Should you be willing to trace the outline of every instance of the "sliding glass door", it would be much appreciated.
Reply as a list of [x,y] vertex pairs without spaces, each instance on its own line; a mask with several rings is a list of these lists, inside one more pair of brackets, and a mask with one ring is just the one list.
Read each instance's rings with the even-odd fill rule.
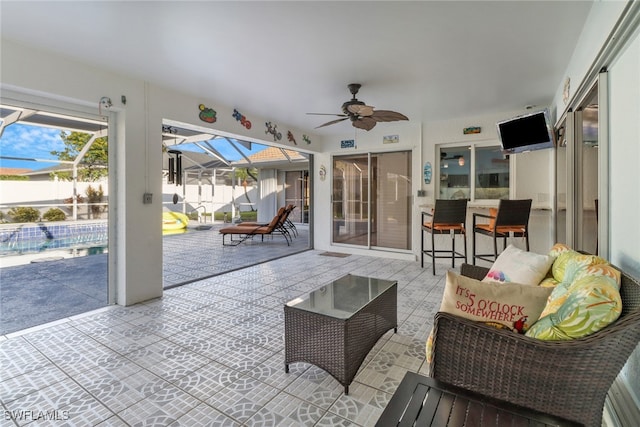
[[556,152],[556,241],[565,243],[576,249],[590,253],[599,253],[598,231],[599,181],[602,173],[600,169],[599,138],[599,108],[598,87],[597,83],[586,95],[583,101],[578,106],[575,112],[569,112],[564,122],[560,124],[558,131],[558,142]]
[[335,156],[333,160],[333,186],[332,203],[333,221],[332,242],[368,247],[389,248],[407,250],[411,250],[411,151],[384,153],[369,153],[340,156]]
[[291,213],[289,218],[293,223],[309,224],[309,184],[308,179],[309,177],[308,170],[302,171],[285,171],[285,205],[291,204],[297,207]]

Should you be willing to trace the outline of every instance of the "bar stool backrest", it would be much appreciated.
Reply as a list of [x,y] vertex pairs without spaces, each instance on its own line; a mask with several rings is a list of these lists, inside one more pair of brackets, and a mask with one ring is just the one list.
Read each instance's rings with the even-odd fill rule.
[[465,199],[450,200],[446,199],[437,199],[435,204],[433,218],[433,224],[465,224],[466,220],[467,200]]

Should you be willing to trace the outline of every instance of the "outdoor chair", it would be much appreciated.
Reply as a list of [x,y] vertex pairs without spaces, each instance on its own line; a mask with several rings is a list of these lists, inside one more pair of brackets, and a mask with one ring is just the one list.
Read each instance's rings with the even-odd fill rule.
[[[463,258],[466,263],[467,253],[466,231],[465,229],[467,206],[467,199],[462,199],[454,200],[438,199],[432,212],[422,212],[421,258],[421,265],[424,269],[424,255],[428,256],[432,258],[432,271],[435,276],[435,262],[436,258],[451,258],[452,268],[455,268],[455,258]],[[451,237],[451,249],[435,249],[435,234],[449,234]],[[464,246],[464,254],[455,251],[455,241],[456,235],[462,235]],[[425,233],[431,234],[431,249],[425,249]],[[432,217],[429,222],[427,217]]]
[[[620,317],[613,323],[585,337],[558,341],[545,341],[444,312],[438,312],[434,318],[433,341],[433,357],[429,369],[429,377],[493,398],[567,419],[591,427],[601,427],[606,396],[617,376],[640,341],[640,281],[621,271],[621,285],[620,290],[622,309]],[[480,280],[486,276],[490,268],[463,264],[460,271],[462,275]]]
[[[277,227],[281,227],[284,228],[280,231],[287,233],[289,238],[292,239],[292,237],[297,237],[298,233],[296,228],[292,221],[289,218],[290,215],[295,208],[294,204],[290,204],[286,206],[279,209],[278,213],[280,213],[283,208],[284,210],[284,215]],[[242,222],[237,225],[240,226],[263,226],[268,225],[264,223],[252,222]]]
[[289,211],[284,225],[287,229],[291,231],[291,233],[294,237],[298,237],[298,232],[296,227],[289,217],[289,216],[293,211],[296,207],[295,205],[291,204],[289,204],[286,209]]
[[[532,199],[514,200],[507,200],[501,199],[497,210],[494,208],[490,209],[489,215],[478,213],[473,214],[472,261],[475,266],[476,259],[493,262],[497,259],[498,253],[497,241],[499,238],[503,239],[503,250],[507,247],[507,237],[524,237],[526,244],[526,250],[530,251],[528,225],[531,209]],[[481,234],[491,237],[493,241],[493,253],[481,254],[476,254],[476,234]],[[477,223],[477,218],[486,218],[490,220],[489,223]]]
[[[284,228],[283,224],[286,219],[287,215],[286,209],[283,206],[268,224],[263,224],[251,223],[254,225],[241,223],[237,225],[223,228],[219,230],[219,233],[223,235],[223,246],[236,246],[250,238],[252,238],[257,235],[261,236],[263,242],[265,235],[281,234],[285,239],[289,247],[290,243],[290,233]],[[230,235],[230,243],[225,243],[225,236]],[[239,236],[239,239],[234,240],[233,235]]]

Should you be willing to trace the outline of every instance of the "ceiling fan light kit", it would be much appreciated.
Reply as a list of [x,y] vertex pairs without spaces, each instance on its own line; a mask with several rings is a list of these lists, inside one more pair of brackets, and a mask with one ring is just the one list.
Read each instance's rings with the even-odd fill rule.
[[[405,120],[409,120],[406,116],[400,113],[388,110],[376,110],[372,107],[357,99],[356,96],[362,84],[352,83],[347,87],[352,95],[352,99],[343,103],[341,108],[344,114],[336,114],[334,115],[342,118],[327,122],[321,125],[316,127],[316,129],[338,123],[343,121],[349,119],[354,127],[368,131],[375,127],[378,122],[387,122]],[[307,114],[330,115],[334,114],[314,113]]]

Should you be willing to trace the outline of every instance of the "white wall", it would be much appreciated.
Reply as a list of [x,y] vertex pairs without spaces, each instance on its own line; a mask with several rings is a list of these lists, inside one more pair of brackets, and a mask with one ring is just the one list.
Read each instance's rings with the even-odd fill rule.
[[[435,184],[437,177],[435,168],[437,155],[436,145],[445,144],[474,143],[484,143],[499,144],[495,122],[522,114],[527,111],[523,109],[488,115],[436,122],[425,123],[424,128],[418,123],[383,124],[368,132],[358,130],[355,135],[357,145],[356,149],[340,149],[340,140],[345,139],[354,139],[354,134],[348,134],[341,137],[323,139],[323,153],[316,155],[316,170],[324,165],[327,171],[326,181],[320,181],[316,171],[315,188],[315,248],[323,250],[337,250],[331,243],[331,210],[327,208],[331,200],[331,155],[337,155],[372,151],[403,150],[410,149],[413,153],[413,201],[412,216],[414,220],[412,236],[412,251],[414,260],[419,257],[420,239],[420,213],[423,208],[434,203]],[[553,179],[554,150],[549,149],[513,155],[515,198],[532,198],[536,209],[550,210],[553,205],[554,184]],[[422,176],[423,166],[428,160],[434,168],[431,184],[425,184]],[[540,248],[548,248],[553,240],[553,229],[546,228],[548,233],[540,239]],[[398,134],[401,141],[397,144],[382,144],[382,136]],[[463,135],[463,128],[471,126],[479,126],[483,129],[480,134]],[[426,197],[417,197],[417,190],[426,190]],[[388,252],[382,255],[400,257],[398,253]],[[367,253],[357,250],[353,250],[358,253]],[[373,255],[381,254],[377,251]]]
[[[609,198],[608,202],[609,260],[635,277],[640,277],[640,223],[637,216],[640,211],[640,174],[637,169],[640,162],[640,34],[640,28],[636,25],[635,34],[615,59],[609,64],[604,64],[609,71],[609,123],[609,171],[608,184]],[[585,76],[628,3],[629,2],[595,2],[573,54],[565,75],[571,79],[571,97]],[[621,375],[625,380],[635,398],[636,403],[640,402],[640,346],[634,353]],[[564,81],[559,84],[553,104],[558,119],[567,107],[562,98]]]
[[[151,267],[162,264],[161,235],[155,232],[154,224],[161,222],[159,205],[142,205],[142,194],[149,189],[145,174],[148,169],[147,146],[149,140],[146,134],[145,87],[143,82],[110,73],[104,70],[73,62],[46,52],[25,47],[3,39],[1,70],[2,80],[1,95],[7,104],[18,95],[19,99],[40,102],[45,106],[68,106],[72,110],[91,108],[96,114],[99,99],[106,95],[116,102],[111,112],[110,141],[110,162],[117,162],[116,177],[110,184],[112,197],[111,202],[116,208],[116,215],[110,215],[110,241],[116,243],[117,247],[110,259],[110,289],[115,292],[118,304],[126,305],[160,296],[162,292],[162,269]],[[126,95],[128,100],[126,109],[118,101],[121,95]],[[159,194],[159,182],[154,193]],[[162,175],[158,172],[158,181]]]
[[[610,232],[609,239],[610,257],[612,262],[635,277],[640,278],[640,223],[639,219],[640,205],[640,174],[638,166],[640,162],[640,35],[636,35],[635,40],[630,43],[619,59],[609,68],[610,112],[610,168],[611,174],[609,182],[609,226]],[[639,346],[623,371],[623,376],[631,387],[636,397],[636,402],[640,402],[640,348]]]
[[[370,131],[358,130],[340,137],[323,138],[322,145],[323,152],[315,155],[314,164],[315,169],[313,182],[314,188],[314,224],[315,228],[314,241],[314,248],[321,250],[342,251],[347,250],[351,253],[415,260],[419,252],[419,220],[414,220],[412,238],[412,251],[369,251],[351,246],[347,249],[338,245],[332,245],[332,216],[331,202],[332,180],[332,156],[358,153],[396,151],[412,151],[412,175],[413,195],[412,218],[417,219],[419,214],[418,208],[419,202],[415,195],[420,186],[422,175],[422,168],[420,164],[421,154],[421,127],[419,123],[409,122],[382,123]],[[341,149],[341,140],[352,140],[356,140],[356,148]],[[399,143],[383,144],[383,136],[398,135]],[[327,174],[325,181],[320,180],[318,173],[322,165],[326,168]]]
[[[214,99],[205,96],[193,97],[148,84],[144,81],[115,74],[7,40],[2,39],[2,50],[0,95],[7,104],[12,100],[38,102],[43,106],[64,107],[73,112],[82,110],[97,114],[99,98],[106,96],[112,99],[114,105],[107,113],[110,117],[110,163],[114,165],[110,182],[112,214],[109,218],[111,231],[110,241],[115,247],[110,256],[110,290],[115,291],[117,304],[128,305],[162,296],[162,236],[157,231],[157,224],[161,224],[162,176],[161,134],[163,119],[202,126],[216,133],[286,147],[294,146],[286,140],[286,131],[291,130],[297,140],[302,142],[302,131],[277,123],[284,136],[277,144],[265,139],[265,118],[252,116],[249,108],[241,112],[249,117],[253,125],[249,131],[232,117],[233,107],[217,105]],[[200,103],[216,110],[218,121],[211,126],[198,118]],[[321,149],[321,142],[313,133],[306,132],[312,143],[295,149],[310,152]],[[142,195],[147,192],[154,194],[153,204],[142,204]],[[122,95],[126,96],[126,105],[120,101]]]
[[[602,47],[621,14],[626,5],[627,1],[596,1],[593,5],[582,32],[579,38],[579,42],[571,55],[570,63],[565,73],[565,78],[569,78],[570,82],[569,98],[573,97],[577,88],[585,77],[593,61]],[[565,79],[559,83],[552,105],[552,113],[554,113],[557,121],[566,109],[566,104],[563,100],[563,95]]]
[[[523,105],[523,110],[516,110],[488,115],[481,115],[445,121],[426,123],[424,131],[423,156],[422,164],[429,161],[435,169],[438,154],[436,145],[455,144],[488,143],[500,145],[496,127],[496,122],[523,114],[527,112]],[[516,191],[511,198],[533,198],[533,208],[540,209],[551,209],[553,205],[554,184],[552,178],[554,150],[548,149],[532,152],[512,155],[512,165],[515,173],[511,178]],[[434,203],[434,199],[436,180],[432,178],[431,185],[421,184],[427,191],[427,196],[424,201],[425,205]],[[481,127],[481,133],[464,135],[463,128],[477,126]],[[469,206],[481,206],[481,203],[476,203]],[[434,168],[434,178],[437,176]],[[540,110],[545,106],[539,106]]]

